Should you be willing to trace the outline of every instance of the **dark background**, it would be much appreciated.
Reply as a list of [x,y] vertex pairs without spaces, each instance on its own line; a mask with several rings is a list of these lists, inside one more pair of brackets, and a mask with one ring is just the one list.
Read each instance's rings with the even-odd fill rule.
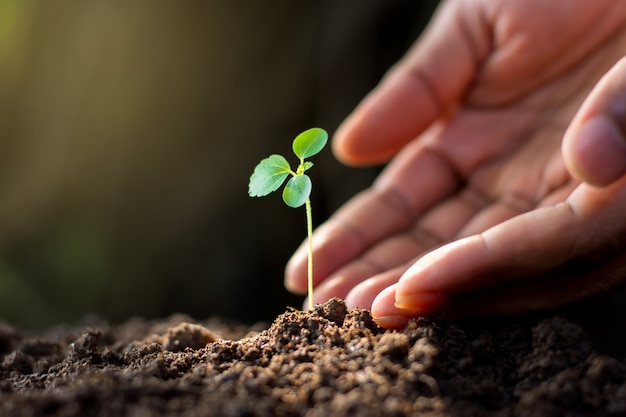
[[[299,307],[303,297],[291,295],[282,287],[285,262],[305,236],[305,212],[285,207],[278,194],[261,200],[247,197],[247,182],[256,162],[272,153],[291,154],[291,140],[302,130],[318,125],[331,132],[414,41],[429,18],[437,1],[364,0],[338,1],[185,1],[153,0],[86,2],[81,0],[39,1],[3,0],[0,4],[0,317],[18,325],[34,329],[77,320],[90,312],[118,322],[134,315],[157,317],[180,311],[199,318],[217,314],[249,322],[272,319],[288,305]],[[313,208],[317,225],[348,198],[371,183],[377,170],[343,168],[327,150],[315,158]]]

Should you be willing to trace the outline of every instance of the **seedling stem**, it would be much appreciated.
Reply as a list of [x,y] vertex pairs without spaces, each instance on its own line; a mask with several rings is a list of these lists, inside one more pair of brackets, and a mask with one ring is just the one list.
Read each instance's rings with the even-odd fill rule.
[[307,267],[308,277],[308,298],[309,310],[313,311],[313,257],[312,220],[312,213],[310,200],[311,199],[307,198],[306,203],[307,228],[308,244],[308,263]]

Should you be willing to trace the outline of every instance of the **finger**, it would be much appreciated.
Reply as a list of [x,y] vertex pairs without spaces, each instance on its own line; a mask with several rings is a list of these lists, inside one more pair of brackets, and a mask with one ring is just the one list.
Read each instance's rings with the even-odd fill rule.
[[469,7],[463,2],[446,2],[436,13],[431,23],[421,38],[402,60],[392,68],[375,90],[370,93],[338,130],[333,141],[333,149],[338,159],[353,165],[375,164],[387,161],[404,145],[424,131],[432,122],[441,116],[452,103],[458,101],[472,80],[478,64],[488,52],[490,46],[488,33],[479,14],[478,7]]
[[374,319],[380,326],[390,329],[401,329],[405,327],[411,318],[427,315],[434,311],[440,311],[444,309],[447,301],[443,295],[435,293],[430,294],[427,298],[425,295],[422,302],[416,309],[402,308],[395,307],[395,298],[397,283],[383,290],[377,295],[372,304],[371,312]]
[[[315,288],[313,295],[314,304],[322,304],[335,297],[344,299],[349,308],[359,308],[370,309],[372,301],[378,293],[387,287],[397,282],[401,275],[410,266],[407,264],[379,274],[372,273],[368,274],[369,278],[364,281],[358,280],[352,285],[346,280],[338,278],[342,275],[323,282],[320,286]],[[305,307],[308,301],[308,296],[304,303]]]
[[395,284],[410,265],[408,264],[384,272],[369,278],[356,285],[346,294],[345,299],[346,305],[350,308],[359,308],[371,310],[372,304],[375,298],[384,290],[390,286]]
[[570,172],[577,178],[588,183],[601,186],[607,185],[626,174],[626,59],[623,58],[602,78],[586,99],[567,131],[564,138],[562,148],[563,157]]
[[403,329],[411,319],[421,316],[439,315],[448,319],[470,318],[488,316],[510,316],[557,308],[588,297],[606,293],[624,283],[626,279],[626,256],[622,255],[604,267],[590,273],[574,274],[552,274],[530,281],[492,291],[469,294],[455,298],[447,298],[442,294],[430,294],[429,298],[419,308],[411,310],[400,309],[394,305],[396,284],[381,291],[375,299],[371,308],[374,320],[383,327],[393,329]]
[[396,306],[401,308],[418,309],[422,303],[421,299],[432,294],[444,294],[447,298],[508,286],[558,270],[564,266],[574,267],[597,268],[621,250],[619,246],[626,233],[626,178],[609,187],[598,189],[582,184],[572,194],[565,203],[543,208],[521,215],[479,234],[446,245],[422,257],[401,278],[396,289],[395,298]]
[[472,294],[452,300],[445,306],[441,306],[439,313],[450,319],[486,316],[491,315],[507,316],[516,315],[561,307],[579,300],[608,293],[626,281],[626,256],[621,256],[605,266],[588,273],[584,272],[569,271],[560,273],[556,272],[545,275],[533,280],[521,282],[517,285],[477,294]]

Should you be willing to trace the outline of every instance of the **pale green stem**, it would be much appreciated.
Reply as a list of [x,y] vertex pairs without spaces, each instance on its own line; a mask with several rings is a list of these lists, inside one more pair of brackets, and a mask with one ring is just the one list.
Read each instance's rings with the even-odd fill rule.
[[308,243],[308,298],[309,310],[312,311],[313,309],[313,256],[312,233],[313,231],[312,224],[312,213],[310,200],[308,197],[305,202],[306,206],[307,227]]

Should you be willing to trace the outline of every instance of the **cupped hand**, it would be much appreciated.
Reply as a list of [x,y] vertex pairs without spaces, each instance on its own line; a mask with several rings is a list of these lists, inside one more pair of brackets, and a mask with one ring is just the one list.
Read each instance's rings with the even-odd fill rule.
[[[589,94],[593,87],[626,51],[626,7],[614,1],[449,1],[442,4],[425,34],[344,123],[335,135],[333,149],[340,160],[356,165],[383,163],[394,157],[373,186],[350,201],[317,230],[314,236],[314,302],[322,302],[333,296],[345,298],[349,306],[369,308],[383,327],[402,327],[413,316],[445,312],[449,315],[504,314],[557,306],[613,287],[626,278],[626,145],[623,138],[626,122],[626,64],[620,62]],[[286,269],[286,286],[297,293],[306,291],[306,248],[298,249]]]

